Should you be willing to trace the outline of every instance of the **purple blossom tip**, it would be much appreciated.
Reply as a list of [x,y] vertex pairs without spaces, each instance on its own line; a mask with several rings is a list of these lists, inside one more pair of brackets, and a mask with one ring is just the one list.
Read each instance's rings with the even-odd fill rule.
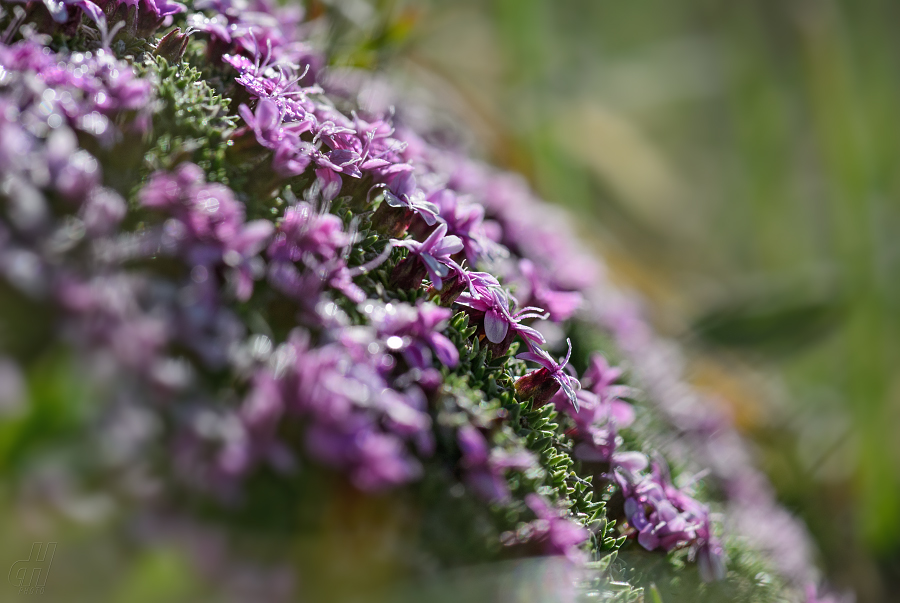
[[[567,339],[568,350],[566,355],[558,364],[544,349],[532,346],[531,351],[517,355],[518,359],[526,360],[539,364],[542,368],[519,379],[516,384],[517,389],[523,397],[530,397],[529,394],[540,394],[540,403],[536,397],[535,403],[541,405],[550,400],[547,396],[546,400],[548,380],[552,379],[556,384],[555,390],[561,390],[578,413],[579,407],[576,392],[581,388],[580,384],[576,378],[567,373],[565,369],[571,356],[572,350],[571,340]],[[552,397],[554,391],[548,394]]]

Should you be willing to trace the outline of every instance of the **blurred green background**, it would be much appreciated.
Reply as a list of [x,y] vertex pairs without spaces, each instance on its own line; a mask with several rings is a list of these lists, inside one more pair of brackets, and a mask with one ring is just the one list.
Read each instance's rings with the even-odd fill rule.
[[689,378],[732,410],[787,507],[806,519],[821,552],[821,563],[836,586],[856,590],[859,602],[891,601],[900,587],[900,383],[897,375],[900,237],[900,34],[900,3],[883,0],[756,0],[741,2],[701,0],[615,2],[608,0],[435,0],[431,2],[381,2],[378,7],[385,18],[371,36],[377,42],[347,54],[347,62],[390,66],[427,86],[453,118],[467,122],[488,159],[524,173],[543,196],[577,211],[582,234],[607,256],[612,279],[647,296],[649,313],[663,334],[682,340],[690,355]]

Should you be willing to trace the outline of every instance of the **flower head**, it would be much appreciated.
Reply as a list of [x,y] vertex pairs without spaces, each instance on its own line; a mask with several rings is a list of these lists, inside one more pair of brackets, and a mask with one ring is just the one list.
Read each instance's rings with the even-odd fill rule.
[[364,309],[381,338],[385,340],[387,348],[391,351],[401,353],[410,367],[422,370],[431,367],[431,350],[442,364],[451,368],[457,366],[459,359],[458,349],[440,330],[445,327],[452,313],[449,309],[425,302],[421,302],[415,306],[392,303],[379,306],[367,304]]
[[416,180],[411,170],[404,170],[393,175],[388,182],[387,188],[383,193],[384,203],[388,206],[394,208],[401,208],[412,212],[420,216],[429,227],[437,223],[438,207],[433,203],[426,200],[421,190],[416,187]]
[[[400,270],[395,270],[394,280],[403,280],[401,286],[406,285],[411,288],[418,287],[425,272],[436,289],[441,289],[445,278],[453,271],[461,271],[461,268],[451,257],[463,249],[462,243],[457,236],[447,236],[447,225],[442,223],[421,243],[411,239],[400,240],[392,239],[391,243],[397,247],[403,247],[409,250],[409,256],[396,267]],[[403,273],[404,268],[411,273],[411,277]]]
[[692,557],[698,560],[705,579],[710,580],[720,579],[724,576],[723,549],[712,531],[709,509],[672,484],[667,470],[658,461],[649,475],[638,475],[626,469],[620,468],[615,471],[615,477],[625,497],[625,516],[637,534],[637,541],[647,550],[663,549],[667,552],[681,548],[689,548]]
[[509,308],[514,302],[506,291],[499,287],[490,286],[485,280],[474,280],[470,277],[471,292],[460,294],[456,302],[478,312],[483,322],[484,337],[492,344],[495,355],[503,354],[518,334],[530,349],[534,349],[546,342],[542,334],[532,327],[521,323],[523,320],[536,318],[541,319],[547,318],[542,309],[534,307],[525,307],[514,311]]
[[583,295],[576,291],[562,291],[554,289],[543,275],[542,271],[530,260],[524,259],[519,262],[518,267],[523,278],[516,290],[516,295],[527,301],[526,303],[536,305],[546,309],[551,320],[555,322],[561,322],[569,319],[583,303]]

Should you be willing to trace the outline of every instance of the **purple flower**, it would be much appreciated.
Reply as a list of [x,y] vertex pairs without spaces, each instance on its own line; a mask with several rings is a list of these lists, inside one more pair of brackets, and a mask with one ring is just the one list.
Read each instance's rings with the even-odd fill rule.
[[563,322],[571,317],[583,302],[583,297],[580,292],[568,291],[560,291],[553,289],[534,263],[526,259],[519,261],[518,267],[524,280],[515,291],[520,298],[526,300],[527,305],[534,305],[544,308],[548,311],[550,320],[557,322]]
[[264,273],[264,264],[259,254],[266,246],[275,230],[275,225],[266,220],[257,220],[245,224],[239,233],[232,239],[226,243],[226,247],[222,257],[224,263],[235,270],[234,277],[235,297],[242,302],[248,300],[252,294],[254,280],[258,280]]
[[852,603],[856,599],[851,595],[847,595],[841,596],[827,591],[823,588],[818,588],[813,584],[808,584],[805,589],[805,603]]
[[312,161],[315,150],[311,144],[300,140],[295,133],[287,133],[278,145],[273,156],[272,167],[277,174],[283,177],[291,177],[304,173]]
[[342,186],[342,181],[339,174],[327,168],[320,168],[315,170],[322,197],[325,201],[332,201],[339,193]]
[[365,491],[378,491],[411,481],[421,474],[421,465],[409,455],[400,439],[390,434],[376,432],[370,425],[363,424],[358,428],[351,422],[347,425],[339,425],[334,423],[310,425],[306,435],[306,446],[311,456],[323,463],[338,468],[348,467],[351,481],[359,489]]
[[315,306],[315,296],[321,289],[321,284],[325,284],[339,291],[355,302],[362,302],[366,297],[365,293],[353,282],[353,278],[370,269],[372,263],[352,269],[348,267],[344,258],[344,251],[352,242],[351,236],[343,231],[343,224],[337,216],[317,212],[309,203],[301,202],[287,209],[267,253],[271,261],[269,271],[270,281],[283,293],[308,306]]
[[268,370],[261,370],[253,376],[250,390],[239,409],[238,418],[241,423],[244,437],[237,439],[222,453],[223,466],[233,475],[246,475],[258,464],[264,462],[282,472],[288,472],[296,468],[296,461],[287,444],[280,439],[277,432],[285,413],[284,402],[278,382]]
[[383,193],[384,203],[388,206],[394,208],[401,208],[413,212],[422,218],[429,227],[437,223],[438,208],[433,202],[426,201],[420,189],[416,188],[416,180],[411,170],[403,170],[393,175],[387,184],[387,188]]
[[88,196],[80,211],[80,215],[83,221],[88,234],[96,237],[109,234],[115,229],[124,218],[127,212],[127,205],[119,194],[109,189],[99,188],[92,191]]
[[313,257],[321,261],[331,260],[340,257],[345,249],[351,242],[349,234],[345,233],[340,218],[332,214],[320,213],[309,203],[302,202],[288,208],[279,224],[277,233],[267,252],[272,260],[298,262]]
[[516,355],[519,359],[532,361],[542,366],[541,368],[518,379],[515,385],[517,392],[525,399],[533,397],[535,406],[540,406],[548,402],[560,388],[577,412],[579,408],[576,393],[581,386],[577,379],[568,374],[565,370],[571,355],[572,349],[571,341],[567,339],[568,349],[566,356],[558,364],[543,348],[533,347],[531,351]]
[[[578,393],[581,411],[577,409],[573,417],[584,432],[592,425],[610,422],[619,428],[628,427],[634,422],[635,416],[633,406],[619,397],[634,395],[634,390],[627,386],[615,384],[623,372],[620,368],[611,368],[604,357],[598,353],[593,353],[590,358],[588,367],[581,379],[582,388]],[[563,409],[563,400],[555,400],[558,408]]]
[[423,193],[416,186],[415,178],[411,170],[404,164],[391,165],[387,170],[394,170],[389,177],[388,184],[377,184],[370,189],[368,197],[377,189],[382,189],[383,201],[376,210],[372,220],[373,228],[389,236],[398,237],[404,234],[418,215],[426,226],[432,226],[437,223],[438,208],[432,203],[425,200]]
[[539,542],[543,543],[546,554],[551,555],[564,555],[571,563],[580,564],[586,561],[587,555],[580,546],[589,539],[590,533],[585,527],[565,517],[563,512],[552,507],[549,502],[538,494],[530,494],[525,497],[528,507],[537,515],[537,520],[531,523],[533,538]]
[[457,300],[461,294],[468,290],[473,298],[489,297],[493,288],[500,289],[500,282],[493,276],[484,272],[477,272],[461,269],[453,272],[446,280],[442,289],[438,290],[433,287],[428,292],[428,297],[439,295],[441,305],[449,307]]
[[447,189],[439,189],[428,198],[439,210],[440,216],[448,225],[449,233],[459,237],[463,242],[466,258],[470,264],[474,265],[481,259],[500,254],[499,247],[488,238],[483,225],[484,215],[484,207],[478,204],[461,202],[459,198],[451,191]]
[[189,264],[203,269],[203,273],[193,273],[202,283],[217,264],[232,269],[236,297],[243,302],[252,295],[253,281],[264,273],[262,260],[257,256],[266,245],[274,230],[274,224],[265,220],[244,223],[244,206],[235,199],[231,190],[218,183],[206,183],[202,170],[195,164],[186,163],[180,165],[174,173],[160,172],[153,174],[138,196],[143,207],[162,211],[174,218],[163,230],[163,241],[169,241],[180,250]]
[[324,464],[347,471],[354,486],[367,491],[380,490],[413,480],[420,475],[421,466],[406,445],[407,440],[413,443],[422,451],[430,450],[430,419],[425,409],[424,397],[415,390],[404,392],[393,389],[385,379],[383,361],[387,356],[365,344],[341,341],[313,349],[308,348],[308,337],[298,332],[293,335],[290,343],[276,351],[276,376],[280,374],[280,389],[286,413],[303,418],[307,425],[305,443],[308,454]]
[[[66,56],[52,53],[38,44],[25,40],[10,46],[0,45],[0,65],[4,67],[6,87],[16,85],[21,91],[16,97],[16,106],[10,105],[18,123],[47,124],[39,129],[30,129],[36,135],[52,124],[54,129],[60,126],[68,125],[94,137],[106,148],[120,141],[122,133],[143,131],[147,127],[152,95],[150,81],[136,77],[133,67],[116,59],[105,50]],[[20,79],[29,73],[27,86]],[[127,113],[134,111],[137,115]]]
[[74,133],[69,128],[60,128],[52,133],[47,140],[44,157],[49,170],[53,188],[70,201],[81,201],[95,188],[99,186],[101,179],[101,174],[97,160],[86,151],[78,149],[77,140]]
[[444,280],[453,271],[458,271],[463,269],[450,257],[463,249],[462,242],[456,236],[446,236],[447,230],[447,225],[442,223],[421,243],[411,239],[402,240],[392,239],[391,243],[396,247],[403,247],[409,250],[409,256],[396,266],[392,279],[402,288],[417,288],[426,272],[436,289],[442,289]]
[[457,443],[462,454],[461,463],[464,481],[478,495],[489,502],[508,502],[511,497],[505,474],[507,470],[517,470],[522,471],[534,466],[536,460],[532,454],[527,451],[510,452],[497,448],[491,450],[480,430],[469,424],[461,426],[457,434]]
[[152,175],[140,194],[141,204],[145,207],[164,211],[178,218],[187,228],[187,235],[196,240],[207,242],[224,242],[236,236],[244,220],[244,207],[234,197],[230,189],[218,183],[205,183],[204,171],[196,164],[186,163],[180,165],[174,173],[158,172]]
[[615,477],[625,497],[625,513],[627,521],[637,533],[638,542],[647,550],[661,549],[667,552],[681,548],[689,548],[691,557],[698,562],[703,578],[709,581],[724,577],[724,551],[712,531],[708,508],[672,485],[667,471],[658,463],[654,463],[652,474],[639,476],[625,469],[615,470]]
[[457,298],[456,302],[477,312],[476,318],[482,318],[482,326],[485,338],[492,344],[491,348],[495,356],[505,353],[515,336],[520,336],[531,350],[546,342],[542,334],[532,327],[521,324],[522,320],[533,318],[547,318],[540,308],[526,307],[514,312],[510,310],[511,301],[509,295],[499,287],[484,287],[487,283],[483,281],[477,283],[470,281],[474,292],[463,293]]
[[455,345],[439,331],[445,327],[452,314],[451,310],[421,301],[414,307],[404,304],[387,304],[377,308],[373,305],[367,305],[365,309],[380,337],[384,339],[389,350],[402,353],[411,368],[425,369],[431,367],[431,358],[429,350],[433,350],[441,364],[453,368],[459,363],[459,352]]
[[283,115],[277,104],[269,98],[263,98],[258,101],[255,111],[251,111],[247,105],[241,104],[239,108],[239,113],[255,135],[260,145],[270,149],[276,149],[283,136],[283,131],[281,127]]

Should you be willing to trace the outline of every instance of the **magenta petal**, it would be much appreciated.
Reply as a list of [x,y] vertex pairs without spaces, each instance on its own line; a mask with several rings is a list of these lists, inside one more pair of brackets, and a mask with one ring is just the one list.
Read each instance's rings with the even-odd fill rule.
[[524,352],[516,356],[517,359],[528,360],[539,364],[549,370],[553,370],[553,365],[545,358],[537,354],[530,352]]
[[276,103],[269,99],[261,99],[258,104],[255,112],[256,124],[258,128],[262,131],[270,130],[278,126],[281,119],[281,115]]
[[443,279],[450,271],[444,266],[438,263],[431,255],[425,253],[419,256],[425,264],[430,278],[435,288],[439,290],[443,288]]
[[322,198],[327,201],[330,201],[337,197],[342,187],[342,181],[340,175],[327,168],[320,168],[315,170],[319,185],[320,185]]
[[418,212],[419,216],[423,219],[428,226],[433,226],[437,221],[437,214],[436,207],[434,210],[429,207],[426,207],[428,204],[423,203],[415,208]]
[[239,113],[248,125],[252,126],[256,121],[252,111],[247,105],[242,103],[238,108]]
[[364,170],[371,170],[383,167],[391,164],[384,159],[374,158],[373,159],[369,159],[360,164],[360,168]]
[[105,22],[105,16],[101,8],[96,4],[88,0],[82,0],[74,4],[79,7],[93,19],[97,23]]
[[615,465],[623,468],[633,473],[636,473],[645,470],[649,464],[648,458],[643,454],[639,452],[630,451],[626,452],[614,453],[613,458]]
[[455,345],[446,337],[438,333],[434,333],[431,337],[431,344],[440,362],[444,365],[451,368],[457,366],[459,359],[459,352]]
[[652,527],[648,526],[638,534],[638,542],[647,550],[653,550],[660,545],[659,539],[652,531]]
[[253,288],[253,279],[251,275],[247,270],[240,269],[236,271],[235,282],[235,296],[239,301],[244,302],[248,300],[252,296]]
[[614,420],[617,426],[622,427],[628,427],[635,421],[635,412],[631,404],[617,400],[612,400],[609,404],[609,417]]
[[422,249],[431,252],[441,239],[443,238],[447,231],[447,224],[441,223],[435,229],[422,243]]
[[258,254],[266,244],[273,233],[275,229],[274,224],[267,220],[261,219],[246,223],[240,232],[231,243],[230,247],[247,257]]
[[451,235],[443,238],[434,251],[435,255],[449,256],[459,252],[463,249],[463,244],[459,237]]
[[487,442],[484,437],[478,429],[471,425],[467,424],[461,427],[457,434],[457,438],[458,444],[463,455],[463,461],[471,465],[477,465],[487,463],[488,459],[489,447]]
[[487,339],[492,343],[498,344],[504,340],[508,332],[509,324],[499,313],[492,309],[485,312],[484,323],[484,327]]

